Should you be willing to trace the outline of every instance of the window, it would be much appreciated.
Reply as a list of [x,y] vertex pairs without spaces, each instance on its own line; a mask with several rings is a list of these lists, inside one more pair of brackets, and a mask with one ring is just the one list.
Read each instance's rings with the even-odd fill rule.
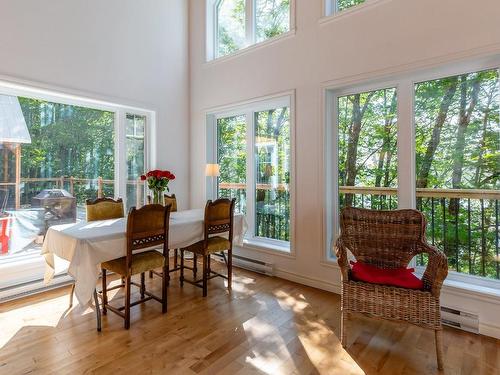
[[209,191],[217,191],[218,197],[236,198],[238,211],[246,214],[249,227],[247,232],[248,240],[275,246],[281,249],[288,248],[291,237],[291,213],[290,186],[292,175],[290,97],[244,106],[228,113],[221,113],[210,115],[207,123],[215,128],[208,133],[214,134],[216,139],[209,146],[208,164],[216,159],[220,167],[220,175],[216,182],[215,190],[209,187]]
[[290,176],[290,126],[289,107],[281,107],[254,113],[254,138],[256,175],[255,180],[255,227],[254,235],[258,237],[271,238],[284,241],[289,241],[290,231],[290,194],[289,190]]
[[126,194],[127,198],[127,212],[130,207],[135,206],[141,206],[144,198],[144,183],[141,182],[140,177],[146,171],[145,164],[145,144],[146,116],[126,113],[126,144],[127,182]]
[[217,119],[217,158],[220,169],[220,173],[218,187],[218,196],[231,199],[236,197],[236,208],[237,212],[246,213],[246,169],[247,157],[246,134],[246,119],[244,115],[240,115]]
[[397,99],[395,87],[367,92],[357,93],[339,97],[337,106],[338,110],[338,170],[339,192],[339,209],[348,206],[387,210],[397,208]]
[[[325,155],[327,180],[327,211],[325,221],[327,236],[327,254],[333,258],[332,243],[338,235],[338,214],[343,207],[352,206],[378,209],[417,208],[427,217],[427,240],[447,254],[450,273],[449,278],[484,285],[500,281],[499,220],[500,178],[500,59],[493,58],[486,63],[465,63],[456,68],[442,67],[409,76],[395,77],[393,81],[384,86],[380,85],[331,90],[327,92],[328,111],[326,133],[327,151]],[[423,269],[427,262],[426,256],[418,256],[414,261],[416,266]]]
[[207,53],[209,59],[225,56],[249,46],[283,34],[289,31],[291,27],[290,22],[291,18],[290,13],[290,0],[213,0],[208,2],[207,14],[208,18],[207,43],[209,47]]
[[364,3],[370,0],[325,0],[325,12],[327,16],[330,15],[337,13]]
[[236,51],[244,47],[246,42],[245,25],[245,0],[220,0],[217,5],[217,56],[223,56]]
[[144,184],[139,178],[146,168],[146,141],[148,112],[138,111],[111,104],[98,104],[51,93],[33,92],[29,89],[0,86],[0,159],[0,219],[0,266],[3,271],[0,277],[0,288],[4,294],[22,284],[34,282],[43,278],[44,264],[40,251],[44,236],[48,228],[53,225],[73,223],[85,219],[85,201],[99,197],[122,197],[127,207],[144,204]]
[[257,43],[284,33],[290,30],[290,0],[255,0],[255,25],[256,41]]
[[[415,112],[417,208],[426,214],[428,221],[428,240],[447,254],[450,269],[458,272],[491,278],[500,279],[499,238],[500,159],[499,88],[499,70],[487,70],[422,82],[415,84]],[[426,265],[426,259],[419,256],[417,264]]]

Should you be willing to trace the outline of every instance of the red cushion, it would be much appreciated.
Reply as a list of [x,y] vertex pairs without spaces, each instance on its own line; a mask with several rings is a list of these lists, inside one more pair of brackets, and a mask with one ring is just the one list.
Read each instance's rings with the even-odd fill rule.
[[394,286],[409,289],[423,289],[423,282],[413,274],[414,269],[412,268],[383,269],[372,265],[359,262],[351,262],[352,268],[352,273],[351,273],[353,280],[376,284]]

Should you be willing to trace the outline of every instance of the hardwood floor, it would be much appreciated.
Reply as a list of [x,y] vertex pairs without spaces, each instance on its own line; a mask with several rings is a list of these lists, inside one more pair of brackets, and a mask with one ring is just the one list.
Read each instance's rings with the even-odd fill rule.
[[[68,287],[0,305],[0,374],[121,374],[334,374],[437,374],[433,333],[416,327],[356,317],[350,321],[349,346],[346,352],[339,343],[339,296],[276,278],[272,278],[236,269],[232,293],[227,292],[221,279],[210,280],[208,299],[201,298],[201,290],[190,285],[179,288],[177,277],[173,277],[169,291],[169,312],[165,315],[161,315],[161,305],[154,301],[132,308],[131,330],[123,330],[123,320],[114,314],[103,317],[103,332],[96,333],[94,311],[76,306],[68,310]],[[500,341],[447,328],[444,333],[445,374],[500,374]],[[156,277],[153,281],[147,280],[151,289],[159,291],[160,279]],[[117,300],[121,294],[109,296]]]

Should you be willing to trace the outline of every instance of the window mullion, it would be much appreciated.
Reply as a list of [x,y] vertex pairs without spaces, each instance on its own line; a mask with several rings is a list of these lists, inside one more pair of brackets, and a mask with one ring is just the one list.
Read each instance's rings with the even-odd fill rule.
[[415,144],[413,106],[414,97],[413,82],[410,80],[402,80],[398,86],[397,91],[398,99],[397,103],[398,109],[398,139],[397,143],[398,165],[398,208],[415,208]]
[[115,112],[115,149],[116,147],[115,154],[115,197],[121,197],[124,201],[124,205],[126,205],[126,180],[127,176],[126,165],[126,148],[125,133],[126,115],[125,111],[118,110],[120,111]]
[[247,147],[246,184],[247,198],[247,209],[248,233],[250,233],[250,237],[255,237],[255,181],[256,183],[255,174],[255,136],[254,111],[249,111],[245,114],[246,118],[246,127],[247,131],[246,135]]
[[245,29],[246,45],[249,46],[255,43],[255,0],[245,0]]

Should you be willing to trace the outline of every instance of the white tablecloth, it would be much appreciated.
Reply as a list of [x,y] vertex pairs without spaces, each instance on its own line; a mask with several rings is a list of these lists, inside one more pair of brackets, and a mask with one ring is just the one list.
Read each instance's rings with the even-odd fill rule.
[[[91,300],[100,272],[100,263],[121,257],[126,255],[126,218],[119,219],[59,225],[50,227],[46,234],[42,249],[42,253],[46,261],[45,283],[50,283],[55,273],[61,271],[57,269],[55,259],[59,257],[69,262],[68,272],[75,280],[75,294],[80,304],[85,305]],[[172,249],[185,247],[203,239],[203,230],[204,210],[199,209],[171,213],[169,231],[169,248]],[[234,243],[242,244],[247,227],[245,219],[242,214],[235,214],[234,223]]]

